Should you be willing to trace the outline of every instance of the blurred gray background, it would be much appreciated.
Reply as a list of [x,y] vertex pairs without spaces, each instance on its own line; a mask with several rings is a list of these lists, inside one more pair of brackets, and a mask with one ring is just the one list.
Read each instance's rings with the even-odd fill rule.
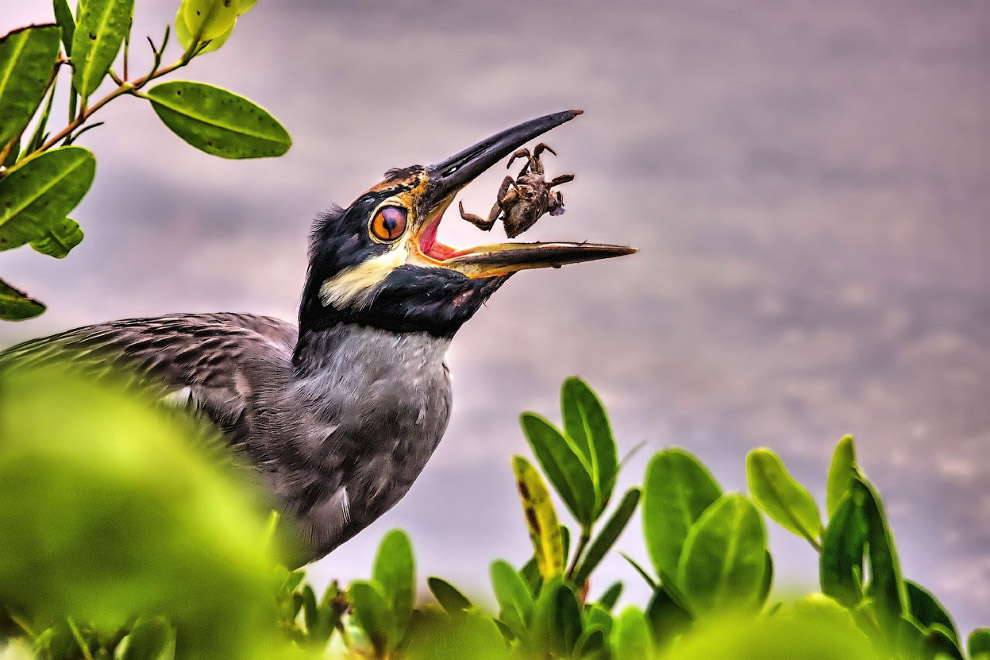
[[[566,191],[568,214],[543,220],[527,237],[629,243],[642,249],[635,257],[517,276],[462,330],[449,355],[455,390],[454,417],[443,444],[410,495],[373,527],[311,569],[320,581],[366,574],[382,531],[398,525],[411,531],[422,575],[441,574],[471,593],[486,593],[487,564],[497,556],[521,563],[530,551],[509,468],[510,454],[527,452],[516,418],[526,408],[557,418],[557,389],[564,376],[580,373],[608,404],[621,448],[648,445],[625,469],[620,487],[640,482],[648,454],[672,444],[686,447],[708,463],[726,489],[745,489],[744,456],[752,446],[771,446],[820,498],[832,446],[847,431],[857,437],[862,464],[884,493],[907,575],[935,590],[966,628],[990,622],[990,6],[985,0],[748,0],[486,2],[261,0],[221,51],[204,56],[178,77],[209,81],[243,93],[271,110],[292,132],[294,147],[284,159],[234,163],[200,154],[170,134],[139,99],[118,100],[98,116],[109,123],[81,140],[100,160],[94,188],[74,214],[87,238],[63,263],[23,250],[0,254],[2,276],[49,303],[50,311],[35,321],[0,326],[0,344],[112,318],[182,311],[245,310],[293,319],[306,267],[306,237],[312,217],[332,202],[348,203],[393,166],[435,162],[505,126],[548,112],[579,106],[586,114],[547,137],[561,156],[547,159],[549,173],[576,172]],[[773,530],[779,584],[809,588],[817,558],[803,541]],[[149,65],[144,34],[156,38],[179,4],[174,0],[138,0],[132,73]],[[0,0],[2,29],[51,19],[47,0]],[[504,173],[495,170],[462,194],[467,209],[486,212]],[[489,237],[449,214],[440,238],[457,246],[488,241]],[[646,591],[623,561],[610,558],[595,589],[621,577],[633,597]],[[644,559],[639,533],[629,533],[618,547]]]

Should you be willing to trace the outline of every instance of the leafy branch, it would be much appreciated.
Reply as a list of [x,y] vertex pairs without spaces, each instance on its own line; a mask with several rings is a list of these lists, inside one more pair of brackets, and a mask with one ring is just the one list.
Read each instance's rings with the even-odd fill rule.
[[[85,0],[72,13],[66,0],[52,0],[56,23],[29,26],[12,31],[0,39],[0,252],[27,244],[38,252],[61,259],[83,240],[82,227],[66,216],[88,192],[95,173],[95,158],[88,150],[71,146],[85,133],[104,124],[91,121],[95,114],[118,97],[131,96],[145,100],[169,129],[192,146],[213,155],[236,159],[281,156],[292,146],[289,134],[268,112],[243,97],[207,84],[178,81],[148,87],[151,83],[190,64],[195,58],[220,48],[232,32],[239,17],[251,10],[256,0],[182,0],[173,26],[167,26],[159,46],[148,37],[153,63],[146,74],[130,80],[130,47],[134,0]],[[38,316],[46,306],[0,279],[0,319],[17,320]],[[66,63],[71,71],[67,125],[52,134],[47,131],[57,84]],[[172,33],[183,49],[177,60],[166,66],[161,65]],[[108,79],[115,86],[93,102],[92,98]],[[22,138],[33,121],[34,130],[22,149]],[[118,76],[112,65],[120,58],[122,76]]]

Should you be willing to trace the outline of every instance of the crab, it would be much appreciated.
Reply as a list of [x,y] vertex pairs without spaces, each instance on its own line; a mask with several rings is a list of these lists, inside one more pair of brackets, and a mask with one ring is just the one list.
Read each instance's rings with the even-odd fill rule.
[[551,188],[574,180],[574,174],[560,175],[549,181],[545,180],[541,156],[545,151],[557,156],[556,152],[544,143],[539,143],[531,152],[525,148],[516,151],[509,160],[507,168],[518,158],[525,158],[526,162],[517,177],[506,176],[500,187],[494,204],[487,218],[464,212],[463,203],[459,203],[460,216],[486,232],[490,230],[501,216],[506,236],[513,238],[527,231],[545,214],[553,216],[561,215],[565,210],[561,193]]

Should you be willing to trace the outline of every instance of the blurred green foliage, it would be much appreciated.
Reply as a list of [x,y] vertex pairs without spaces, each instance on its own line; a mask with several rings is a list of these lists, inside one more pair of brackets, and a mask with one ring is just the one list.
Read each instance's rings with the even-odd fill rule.
[[[0,375],[0,604],[0,660],[171,660],[175,658],[363,658],[425,660],[651,660],[765,660],[800,658],[828,660],[990,660],[990,629],[981,629],[962,639],[946,609],[925,588],[903,577],[880,497],[856,463],[852,438],[840,441],[828,478],[828,521],[822,525],[818,505],[769,449],[754,450],[746,461],[750,494],[724,493],[699,460],[682,449],[661,450],[649,463],[642,490],[633,487],[617,502],[610,501],[620,464],[605,410],[592,390],[575,378],[563,384],[563,427],[527,412],[521,420],[542,472],[519,455],[512,460],[523,511],[520,524],[532,537],[533,556],[519,564],[496,559],[489,574],[497,611],[487,611],[447,581],[433,575],[426,580],[435,602],[420,599],[412,542],[402,530],[390,531],[382,541],[370,577],[343,587],[334,582],[319,596],[300,572],[284,569],[268,503],[254,488],[250,474],[200,424],[118,390],[97,387],[57,372]],[[593,572],[626,527],[642,499],[643,530],[653,572],[636,564],[629,569],[651,585],[649,602],[616,609],[621,582],[591,595]],[[763,515],[809,542],[809,552],[819,553],[821,592],[784,603],[770,599],[773,569]],[[555,509],[552,489],[575,518],[577,543]]]
[[[144,75],[131,78],[129,69],[134,0],[78,0],[74,14],[65,0],[53,0],[52,9],[56,22],[19,28],[0,37],[0,251],[30,245],[36,252],[62,259],[85,238],[80,225],[66,216],[86,195],[95,176],[96,160],[90,151],[72,144],[84,133],[103,124],[90,120],[98,110],[125,94],[145,99],[164,125],[186,142],[204,152],[226,158],[256,158],[280,156],[292,146],[289,134],[267,111],[241,96],[208,84],[176,80],[149,88],[149,84],[223,45],[240,17],[254,7],[255,0],[180,0],[174,30],[183,52],[173,64],[161,65],[173,29],[166,27],[159,45],[151,41],[151,66]],[[40,315],[46,306],[0,279],[0,320],[20,320]],[[49,128],[56,87],[62,70],[69,70],[68,125],[52,134]],[[105,85],[109,88],[102,98],[95,93]],[[120,76],[112,67],[119,62]]]

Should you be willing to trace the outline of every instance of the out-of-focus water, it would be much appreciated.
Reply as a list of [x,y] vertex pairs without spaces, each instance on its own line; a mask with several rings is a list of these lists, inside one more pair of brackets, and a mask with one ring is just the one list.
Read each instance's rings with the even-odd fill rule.
[[[63,263],[23,250],[0,255],[2,276],[48,302],[52,310],[36,321],[0,326],[1,343],[111,318],[179,311],[246,310],[293,318],[304,273],[309,219],[332,202],[347,203],[393,166],[434,162],[502,127],[551,111],[580,106],[587,114],[546,137],[561,156],[547,160],[549,173],[577,172],[566,188],[567,215],[543,220],[527,238],[597,240],[638,245],[636,257],[518,276],[459,335],[450,354],[456,409],[447,437],[411,494],[379,523],[312,569],[324,579],[365,574],[382,530],[397,525],[411,530],[423,573],[440,573],[469,590],[482,590],[489,558],[526,559],[528,542],[510,476],[509,455],[525,451],[516,415],[527,408],[555,416],[558,383],[569,374],[584,375],[609,404],[621,446],[648,445],[623,473],[622,484],[638,483],[649,452],[677,443],[709,462],[725,488],[744,489],[744,453],[756,445],[772,446],[815,493],[822,495],[830,450],[844,432],[856,433],[862,463],[886,496],[906,574],[934,589],[967,629],[990,617],[990,161],[990,9],[984,0],[778,1],[563,2],[335,2],[263,0],[239,25],[228,44],[181,75],[236,89],[270,108],[290,129],[296,145],[284,159],[236,163],[205,157],[169,134],[142,100],[124,98],[104,111],[108,124],[82,139],[100,158],[95,188],[74,214],[88,237]],[[178,2],[143,0],[138,5],[132,70],[148,65],[142,35],[158,36]],[[813,574],[816,559],[802,541],[773,533],[781,582]],[[50,18],[48,2],[0,0],[2,29]],[[503,173],[495,171],[464,192],[466,208],[487,210]],[[452,216],[440,233],[448,243],[472,244],[489,238]],[[619,576],[644,593],[623,561],[607,561],[598,589]],[[646,555],[635,533],[618,545],[638,558]]]

